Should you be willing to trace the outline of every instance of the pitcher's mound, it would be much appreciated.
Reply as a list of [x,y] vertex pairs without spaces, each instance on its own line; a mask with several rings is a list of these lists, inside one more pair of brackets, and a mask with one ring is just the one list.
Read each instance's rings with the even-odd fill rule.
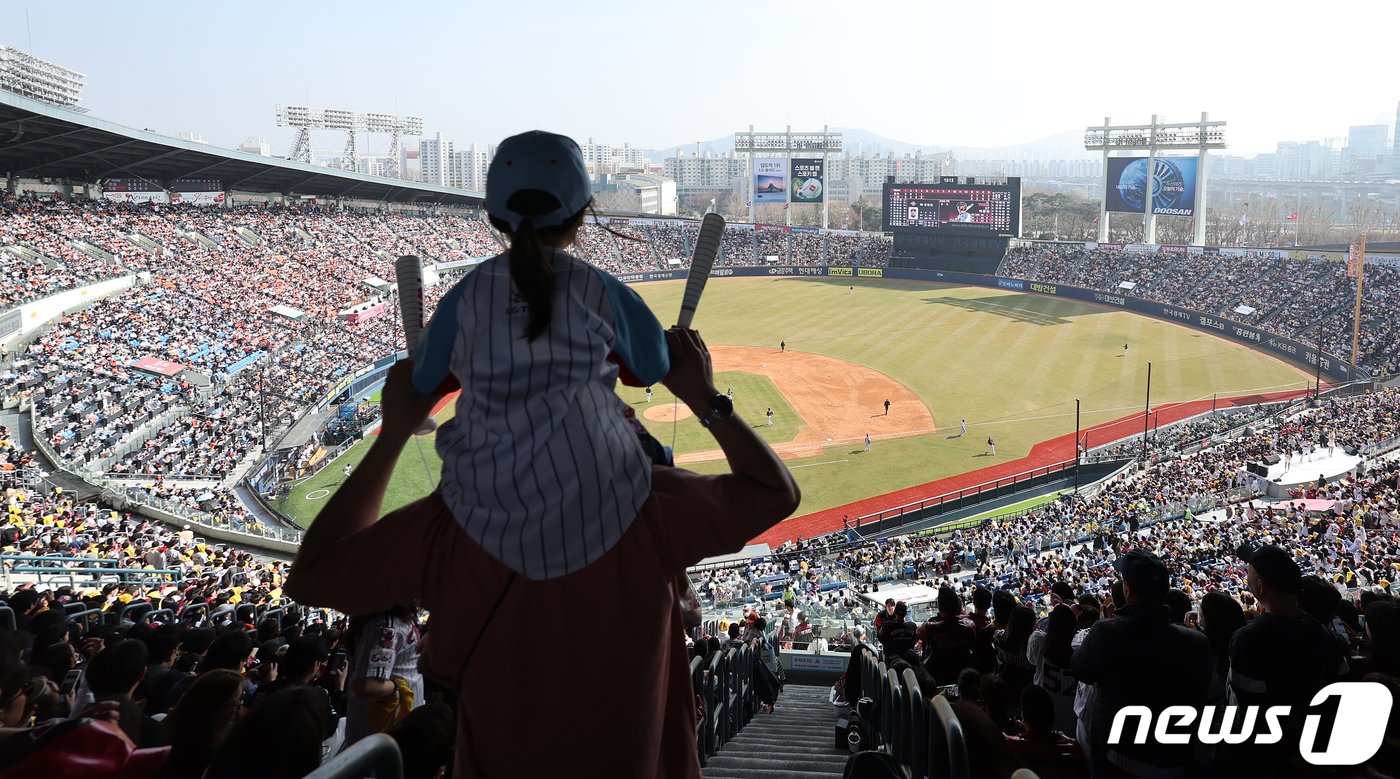
[[652,405],[645,409],[642,415],[645,419],[658,422],[669,422],[688,418],[694,415],[685,404],[667,404]]

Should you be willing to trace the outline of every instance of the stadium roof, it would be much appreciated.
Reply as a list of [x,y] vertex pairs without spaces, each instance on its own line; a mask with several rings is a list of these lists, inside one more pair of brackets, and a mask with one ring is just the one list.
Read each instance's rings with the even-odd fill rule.
[[267,192],[325,197],[348,197],[362,200],[464,205],[479,205],[485,195],[481,193],[338,170],[225,149],[138,130],[0,90],[0,171],[12,177],[77,179],[88,183],[110,178],[144,178],[164,184],[179,178],[218,179],[230,191]]

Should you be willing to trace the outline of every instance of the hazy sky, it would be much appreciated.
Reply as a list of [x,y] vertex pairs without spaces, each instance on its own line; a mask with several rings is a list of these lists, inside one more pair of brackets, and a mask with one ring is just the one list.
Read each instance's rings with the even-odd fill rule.
[[[0,42],[28,49],[25,13],[28,8],[34,53],[87,74],[84,103],[95,116],[164,133],[195,131],[214,144],[236,146],[245,136],[262,135],[277,153],[287,153],[294,132],[274,125],[274,105],[288,103],[421,116],[429,133],[439,129],[459,142],[488,143],[522,129],[541,127],[603,142],[658,148],[714,138],[737,129],[819,129],[823,124],[864,128],[889,138],[924,145],[1005,146],[1099,123],[1106,115],[1124,123],[1146,122],[1154,111],[1170,121],[1194,121],[1203,109],[1225,121],[1234,155],[1271,151],[1276,141],[1345,137],[1348,126],[1394,117],[1400,86],[1385,34],[1400,28],[1400,1],[1374,0],[1295,7],[1293,0],[1176,0],[1172,2],[937,2],[712,0],[678,3],[626,0],[423,3],[365,2],[117,2],[0,0]],[[344,140],[328,132],[316,137],[317,150],[337,150]],[[388,139],[375,137],[369,148],[384,151]]]

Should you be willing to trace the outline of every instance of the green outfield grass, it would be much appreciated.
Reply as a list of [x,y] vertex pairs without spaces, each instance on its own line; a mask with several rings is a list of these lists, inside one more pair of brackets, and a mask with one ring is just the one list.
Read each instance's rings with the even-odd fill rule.
[[[776,348],[785,339],[789,351],[806,351],[865,365],[907,385],[931,411],[940,432],[912,438],[877,441],[869,454],[850,444],[830,447],[820,456],[790,461],[804,494],[800,515],[1025,456],[1037,442],[1074,432],[1075,398],[1080,398],[1083,429],[1142,411],[1148,362],[1152,362],[1152,405],[1222,396],[1303,388],[1310,383],[1308,373],[1247,348],[1189,328],[1115,310],[1061,299],[1000,290],[857,278],[855,295],[847,294],[851,279],[715,279],[710,281],[693,323],[708,343]],[[388,508],[418,497],[427,490],[423,464],[412,445],[398,465]],[[677,280],[635,286],[664,324],[674,320],[685,283]],[[747,423],[763,425],[762,409],[749,402],[764,397],[761,376],[733,377],[736,404]],[[293,493],[286,510],[305,522],[322,501],[299,497],[340,480],[339,464]],[[677,424],[677,448],[680,452],[714,448],[692,417]],[[775,406],[775,427],[759,431],[771,442],[788,440],[799,431],[789,409]],[[662,442],[670,444],[669,426],[648,421],[647,425]],[[722,460],[687,466],[703,472],[721,472],[727,467]],[[621,387],[620,396],[632,403],[642,400],[642,391]],[[998,458],[984,457],[988,435],[997,439]],[[429,468],[436,479],[437,461],[424,441]],[[968,436],[956,436],[961,418],[968,419]],[[653,405],[670,398],[657,386]]]

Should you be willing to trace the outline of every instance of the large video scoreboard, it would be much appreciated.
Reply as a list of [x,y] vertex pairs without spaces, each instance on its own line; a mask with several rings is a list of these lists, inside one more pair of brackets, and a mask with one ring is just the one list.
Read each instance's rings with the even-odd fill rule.
[[1021,183],[1019,178],[1008,178],[1004,184],[979,184],[957,183],[950,177],[942,183],[885,183],[883,192],[884,231],[893,232],[906,228],[935,229],[963,233],[1018,237],[1020,233],[1021,211]]

